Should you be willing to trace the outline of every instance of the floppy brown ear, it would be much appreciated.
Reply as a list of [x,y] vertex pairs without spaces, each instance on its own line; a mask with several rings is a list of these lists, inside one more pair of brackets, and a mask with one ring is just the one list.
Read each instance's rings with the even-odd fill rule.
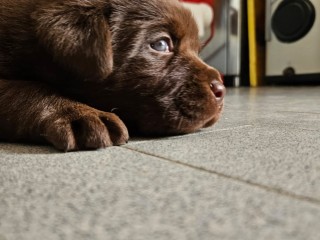
[[54,60],[61,64],[65,67],[70,70],[80,78],[86,81],[102,81],[112,72],[113,64],[113,59],[111,33],[109,27],[107,16],[108,10],[107,1],[95,0],[90,1],[76,0],[70,0],[68,1],[44,1],[45,3],[39,6],[32,16],[35,21],[37,36],[40,42],[54,58]]

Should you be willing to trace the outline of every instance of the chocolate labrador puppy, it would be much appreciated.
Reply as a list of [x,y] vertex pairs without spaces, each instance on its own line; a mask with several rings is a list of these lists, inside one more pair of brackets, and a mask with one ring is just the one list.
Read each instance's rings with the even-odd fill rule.
[[48,142],[60,150],[65,151],[102,148],[108,146],[125,144],[129,137],[127,128],[134,133],[153,135],[166,135],[190,133],[213,124],[217,121],[222,109],[225,90],[218,72],[203,62],[198,56],[201,47],[199,43],[197,27],[190,13],[176,0],[0,0],[0,140],[11,141]]

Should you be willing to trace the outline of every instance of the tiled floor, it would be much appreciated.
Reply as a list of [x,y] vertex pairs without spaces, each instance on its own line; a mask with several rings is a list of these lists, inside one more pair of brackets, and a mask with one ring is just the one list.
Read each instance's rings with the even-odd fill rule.
[[320,240],[320,87],[279,87],[277,88],[241,89],[229,89],[224,113],[220,122],[215,126],[194,134],[160,139],[135,139],[123,147],[116,147],[98,151],[65,154],[55,152],[51,147],[42,147],[4,144],[0,144],[0,240],[35,240],[68,239],[113,240],[122,239],[205,240],[234,239],[255,240],[259,239],[286,240],[296,239],[303,240]]

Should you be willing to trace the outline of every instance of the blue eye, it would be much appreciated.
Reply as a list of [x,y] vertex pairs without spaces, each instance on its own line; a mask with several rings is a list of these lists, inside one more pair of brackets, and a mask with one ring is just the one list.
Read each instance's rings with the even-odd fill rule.
[[170,48],[168,42],[165,40],[160,40],[156,42],[155,42],[150,45],[151,47],[152,48],[157,51],[162,52],[170,52]]

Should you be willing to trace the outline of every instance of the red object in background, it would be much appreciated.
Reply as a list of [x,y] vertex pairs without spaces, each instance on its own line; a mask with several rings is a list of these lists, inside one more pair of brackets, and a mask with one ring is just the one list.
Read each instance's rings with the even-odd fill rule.
[[210,5],[211,6],[213,6],[214,2],[214,0],[183,0],[181,1],[187,2],[202,3],[206,3]]
[[[212,11],[214,11],[214,0],[179,0],[183,2],[198,3],[205,3],[209,5],[211,8],[212,6]],[[206,47],[213,38],[214,36],[215,28],[214,19],[211,24],[211,31],[210,35],[207,40],[203,43],[203,48]]]

